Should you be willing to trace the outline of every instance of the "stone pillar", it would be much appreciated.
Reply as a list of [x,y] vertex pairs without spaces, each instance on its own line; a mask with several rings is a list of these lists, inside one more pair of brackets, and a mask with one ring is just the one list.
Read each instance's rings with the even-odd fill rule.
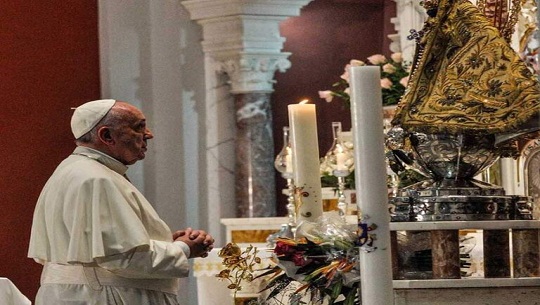
[[396,231],[392,231],[390,232],[391,244],[392,266],[392,276],[394,280],[396,280],[400,279],[400,273],[399,254],[397,233]]
[[275,214],[275,193],[274,166],[273,162],[274,154],[272,131],[272,121],[270,105],[270,93],[247,93],[235,95],[235,108],[237,116],[236,126],[237,130],[235,145],[236,157],[236,180],[237,216],[244,217],[269,216]]
[[[276,70],[283,72],[291,66],[287,58],[290,54],[281,51],[285,39],[279,35],[279,23],[291,16],[299,16],[301,7],[313,0],[190,0],[181,2],[191,14],[191,19],[196,21],[202,26],[203,34],[202,46],[208,63],[212,67],[206,67],[206,81],[211,86],[216,83],[215,79],[227,76],[230,91],[226,94],[232,94],[233,98],[228,100],[221,88],[209,88],[206,102],[211,105],[217,101],[234,101],[237,121],[230,125],[236,126],[234,151],[220,151],[220,154],[236,154],[234,181],[215,181],[216,187],[209,180],[209,189],[217,189],[227,182],[229,187],[235,189],[235,202],[208,202],[209,206],[223,206],[236,204],[236,217],[256,217],[275,216],[276,210],[275,177],[273,163],[274,159],[270,95],[273,91],[274,75]],[[220,160],[221,156],[210,153],[207,158]]]
[[484,273],[486,278],[506,278],[510,277],[510,255],[509,232],[508,230],[483,230],[483,240],[484,262]]
[[433,279],[456,279],[460,278],[460,268],[459,245],[459,230],[433,230],[431,233],[432,257],[432,261]]
[[513,229],[512,232],[513,258],[513,269],[515,278],[526,277],[536,277],[540,276],[540,260],[539,253],[540,249],[539,242],[539,229]]

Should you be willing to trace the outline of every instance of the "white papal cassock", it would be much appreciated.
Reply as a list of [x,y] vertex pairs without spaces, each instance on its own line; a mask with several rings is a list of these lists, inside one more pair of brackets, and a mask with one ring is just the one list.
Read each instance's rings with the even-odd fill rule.
[[171,230],[159,217],[148,201],[124,176],[127,167],[110,156],[89,148],[77,147],[74,152],[59,165],[46,184],[38,200],[34,215],[28,256],[44,265],[40,287],[36,299],[36,305],[99,304],[177,304],[178,278],[188,276],[189,247],[184,242],[173,242]]

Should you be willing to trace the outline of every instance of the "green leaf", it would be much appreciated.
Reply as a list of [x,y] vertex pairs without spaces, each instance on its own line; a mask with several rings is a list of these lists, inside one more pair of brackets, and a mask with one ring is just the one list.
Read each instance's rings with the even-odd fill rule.
[[334,282],[336,283],[332,285],[330,298],[331,297],[334,301],[340,295],[342,288],[343,285],[341,279],[338,280]]
[[357,291],[357,289],[351,289],[347,295],[345,300],[343,304],[344,305],[354,305],[354,302]]

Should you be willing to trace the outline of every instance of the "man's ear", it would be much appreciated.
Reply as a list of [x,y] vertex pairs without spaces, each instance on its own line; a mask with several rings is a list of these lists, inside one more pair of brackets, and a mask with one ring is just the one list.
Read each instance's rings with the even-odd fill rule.
[[114,144],[114,140],[111,133],[112,133],[112,131],[110,127],[106,126],[102,126],[98,128],[97,133],[98,138],[100,142],[107,145],[111,145]]

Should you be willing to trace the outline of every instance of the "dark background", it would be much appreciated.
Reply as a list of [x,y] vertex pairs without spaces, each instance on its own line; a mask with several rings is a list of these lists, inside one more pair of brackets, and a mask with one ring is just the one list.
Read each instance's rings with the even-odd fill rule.
[[[376,54],[390,55],[388,34],[395,34],[394,26],[390,21],[396,14],[395,2],[391,0],[325,0],[312,2],[303,8],[300,16],[288,19],[281,24],[281,33],[286,39],[283,51],[293,53],[289,58],[293,65],[284,73],[276,73],[277,82],[272,97],[274,124],[275,154],[278,154],[283,145],[282,130],[284,126],[288,126],[288,118],[287,105],[299,102],[304,99],[309,99],[311,103],[316,104],[319,145],[319,153],[322,158],[332,143],[331,121],[341,121],[344,132],[351,129],[350,109],[337,99],[329,103],[319,98],[318,91],[330,90],[333,84],[337,82],[344,71],[344,67],[353,59],[365,61],[367,57]],[[282,193],[282,189],[286,188],[286,181],[276,172],[276,181],[278,204],[278,215],[285,216],[287,199]]]

